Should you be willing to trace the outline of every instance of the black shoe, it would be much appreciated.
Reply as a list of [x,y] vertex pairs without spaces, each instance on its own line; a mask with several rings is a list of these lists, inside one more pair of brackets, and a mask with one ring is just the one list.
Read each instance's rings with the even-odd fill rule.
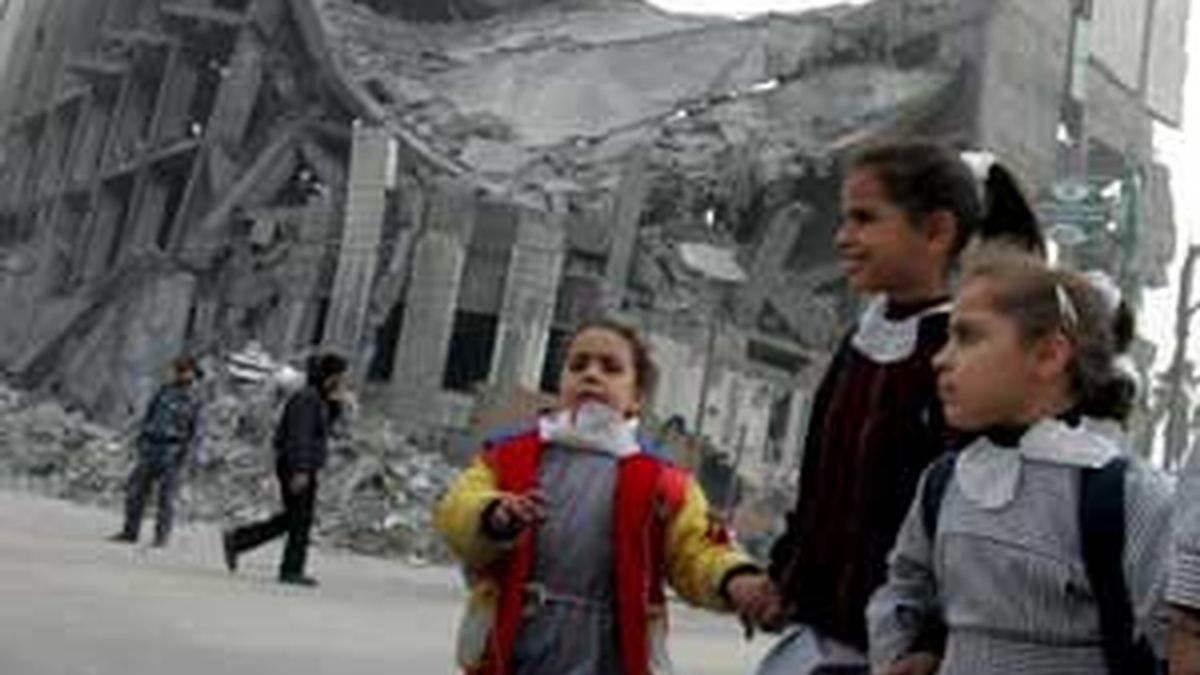
[[108,541],[112,542],[130,544],[135,544],[137,540],[135,537],[123,532],[119,532],[106,538]]
[[314,588],[320,585],[317,579],[303,575],[279,576],[279,583]]
[[234,545],[233,536],[233,532],[227,531],[222,533],[222,541],[224,560],[226,567],[231,574],[237,572],[237,559],[238,553]]

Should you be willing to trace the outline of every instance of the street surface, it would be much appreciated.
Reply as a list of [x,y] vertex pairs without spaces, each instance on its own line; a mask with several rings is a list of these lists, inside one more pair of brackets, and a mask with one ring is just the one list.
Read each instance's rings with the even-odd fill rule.
[[[169,550],[161,551],[106,542],[103,537],[119,528],[119,514],[39,497],[26,492],[0,491],[0,675],[437,675],[453,673],[451,654],[461,592],[456,571],[443,568],[413,568],[394,562],[335,552],[313,551],[311,570],[323,583],[315,590],[279,586],[273,578],[280,547],[271,545],[244,557],[238,575],[230,576],[221,564],[218,532],[210,526],[181,526]],[[735,621],[676,606],[673,611],[672,651],[679,675],[749,675],[767,641],[744,642]],[[143,535],[150,535],[151,522],[146,522]]]

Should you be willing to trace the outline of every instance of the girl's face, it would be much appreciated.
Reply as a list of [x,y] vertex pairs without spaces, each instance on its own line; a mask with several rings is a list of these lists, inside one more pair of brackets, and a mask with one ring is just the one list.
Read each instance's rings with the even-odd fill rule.
[[1030,342],[1022,339],[1015,321],[994,309],[992,281],[972,278],[961,289],[951,316],[948,344],[935,356],[933,363],[938,376],[938,387],[947,423],[960,430],[973,431],[996,425],[1012,425],[1032,422],[1038,415],[1038,403],[1056,382],[1063,381],[1065,364],[1061,350],[1061,340],[1050,338]]
[[944,270],[948,254],[953,244],[954,230],[953,217],[946,212],[939,212],[919,229],[900,206],[892,202],[883,184],[870,167],[860,167],[851,171],[842,185],[842,222],[835,236],[835,245],[841,257],[843,270],[851,286],[860,293],[886,293],[899,299],[927,299],[922,296],[930,292],[939,293],[944,285]]
[[639,411],[640,407],[635,360],[632,346],[624,337],[612,331],[601,328],[589,328],[578,334],[571,343],[560,381],[560,396],[565,407],[573,411],[588,400],[603,403],[627,417],[635,416]]

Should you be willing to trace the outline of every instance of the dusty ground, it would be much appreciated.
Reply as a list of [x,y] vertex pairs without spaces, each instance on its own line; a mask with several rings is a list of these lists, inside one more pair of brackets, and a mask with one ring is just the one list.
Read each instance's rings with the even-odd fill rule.
[[[307,675],[311,674],[414,675],[452,673],[450,651],[460,592],[455,571],[442,568],[413,569],[394,562],[322,551],[314,553],[313,570],[324,582],[318,590],[285,588],[272,581],[278,550],[272,546],[245,558],[238,576],[228,576],[220,561],[216,531],[207,527],[183,527],[168,551],[131,548],[102,540],[118,526],[116,514],[9,490],[0,491],[0,675]],[[673,651],[680,675],[751,674],[756,654],[767,647],[761,640],[746,646],[733,622],[682,609],[674,613]]]

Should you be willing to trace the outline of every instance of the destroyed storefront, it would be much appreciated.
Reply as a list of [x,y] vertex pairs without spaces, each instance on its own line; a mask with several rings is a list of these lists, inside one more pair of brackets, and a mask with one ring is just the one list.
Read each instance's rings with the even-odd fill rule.
[[[1043,131],[1053,136],[1059,101],[1034,97],[1020,110],[1038,121],[1024,136],[983,108],[1001,88],[984,48],[1006,15],[992,3],[909,0],[739,21],[673,16],[636,1],[453,3],[468,15],[445,15],[449,2],[394,3],[341,0],[105,0],[79,7],[57,0],[36,16],[46,38],[41,46],[19,45],[8,91],[22,91],[5,128],[0,204],[1,270],[0,364],[28,385],[54,391],[104,419],[122,419],[137,410],[166,359],[181,347],[217,354],[255,339],[280,358],[295,358],[325,344],[352,353],[364,382],[366,406],[401,425],[464,428],[486,392],[553,391],[566,337],[580,318],[604,312],[624,316],[649,334],[666,376],[653,409],[658,420],[678,418],[748,468],[795,463],[811,381],[853,311],[833,261],[839,157],[867,139],[918,132],[966,146],[985,141],[1039,183],[1054,172],[1055,153],[1037,150]],[[729,252],[745,279],[723,281],[681,255],[685,244]],[[1043,68],[1058,75],[1066,58],[1053,49]]]

